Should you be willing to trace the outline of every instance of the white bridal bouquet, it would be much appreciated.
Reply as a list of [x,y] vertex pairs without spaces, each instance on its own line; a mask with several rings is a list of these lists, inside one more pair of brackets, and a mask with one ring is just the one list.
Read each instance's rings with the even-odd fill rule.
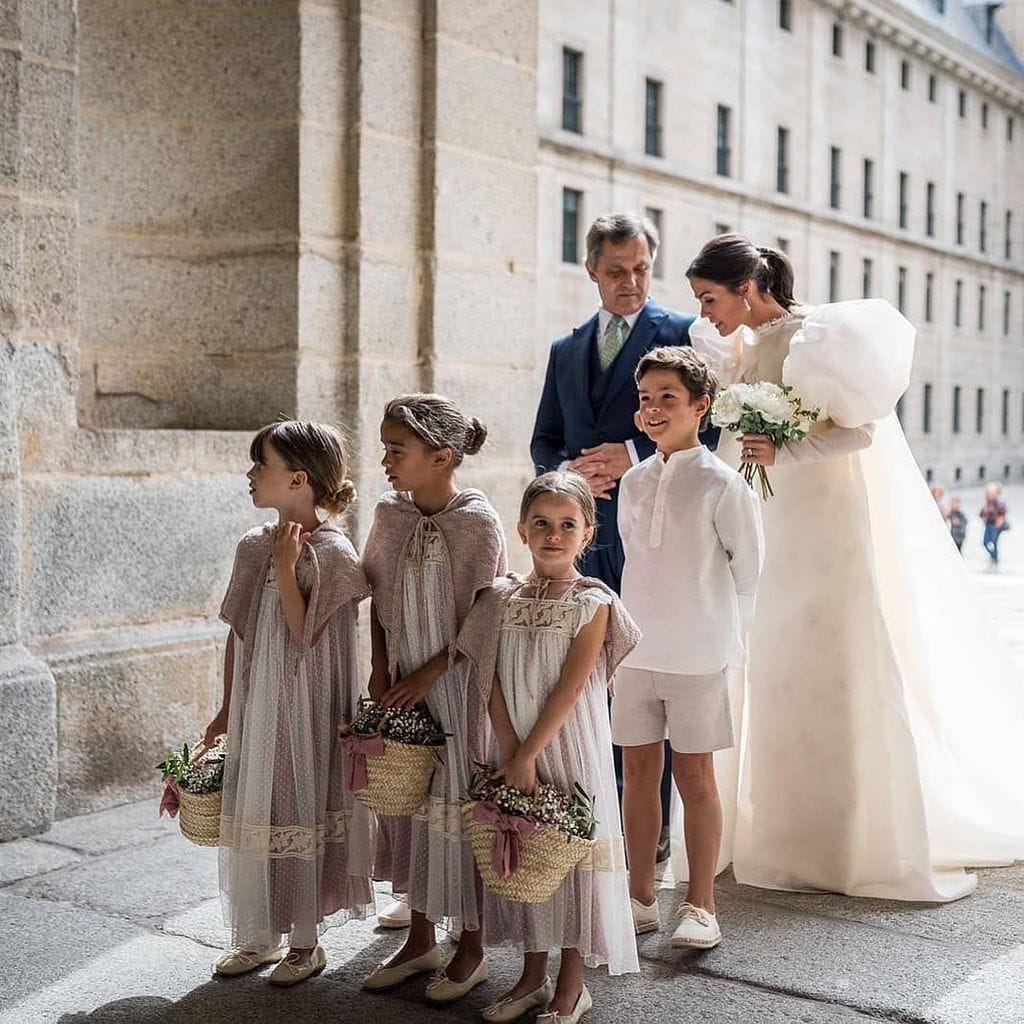
[[[762,381],[753,384],[735,383],[720,390],[712,406],[711,417],[713,425],[742,434],[759,434],[768,436],[777,448],[785,442],[802,439],[807,435],[809,425],[819,418],[820,408],[806,409],[790,387]],[[774,494],[764,466],[741,462],[741,470],[747,483],[752,487],[755,471],[759,481],[764,501]]]

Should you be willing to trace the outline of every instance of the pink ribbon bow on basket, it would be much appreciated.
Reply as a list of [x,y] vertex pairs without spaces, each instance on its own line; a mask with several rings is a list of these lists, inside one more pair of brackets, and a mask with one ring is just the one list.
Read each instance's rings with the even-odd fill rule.
[[341,737],[341,742],[347,756],[346,761],[345,784],[349,790],[355,792],[367,788],[368,784],[366,756],[382,756],[384,752],[384,738],[378,734],[369,736],[360,736],[353,732]]
[[178,813],[180,805],[180,791],[178,786],[173,778],[167,777],[165,784],[165,788],[159,806],[158,817],[162,817],[166,813],[172,820]]
[[492,849],[491,868],[501,879],[507,879],[518,870],[522,843],[532,835],[539,827],[536,822],[526,818],[509,815],[501,811],[491,803],[481,800],[473,809],[472,820],[477,823],[495,826],[496,830]]

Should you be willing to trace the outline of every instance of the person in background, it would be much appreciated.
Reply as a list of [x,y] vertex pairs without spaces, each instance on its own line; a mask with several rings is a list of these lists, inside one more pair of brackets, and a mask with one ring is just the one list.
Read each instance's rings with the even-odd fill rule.
[[961,499],[955,496],[950,499],[948,512],[946,517],[952,538],[956,545],[958,550],[962,552],[962,548],[966,535],[968,521],[966,515],[961,508]]

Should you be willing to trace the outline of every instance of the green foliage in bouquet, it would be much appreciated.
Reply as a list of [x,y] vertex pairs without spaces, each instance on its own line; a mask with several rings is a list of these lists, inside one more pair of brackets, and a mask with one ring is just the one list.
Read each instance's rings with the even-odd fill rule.
[[193,753],[186,742],[180,751],[172,751],[165,760],[156,766],[164,781],[173,780],[181,790],[194,794],[218,792],[222,789],[225,758],[224,746],[218,746],[206,751],[197,759],[193,760]]
[[550,784],[539,782],[535,794],[526,794],[492,777],[494,770],[490,765],[476,763],[471,773],[468,799],[490,803],[499,810],[512,816],[528,818],[542,825],[554,826],[570,838],[594,839],[598,822],[594,816],[594,798],[588,795],[578,782],[574,783],[571,794],[567,794]]

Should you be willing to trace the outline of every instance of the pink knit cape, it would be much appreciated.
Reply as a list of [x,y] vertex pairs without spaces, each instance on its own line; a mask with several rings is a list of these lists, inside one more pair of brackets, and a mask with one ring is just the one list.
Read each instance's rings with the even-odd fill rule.
[[[484,494],[473,488],[462,491],[441,511],[429,517],[444,537],[454,605],[452,610],[457,630],[465,620],[479,593],[490,587],[495,575],[505,573],[507,566],[504,535],[499,517]],[[363,563],[372,591],[376,612],[387,637],[389,672],[394,679],[402,626],[402,579],[414,532],[423,515],[405,492],[389,492],[381,496],[375,509],[374,520],[364,547]]]

